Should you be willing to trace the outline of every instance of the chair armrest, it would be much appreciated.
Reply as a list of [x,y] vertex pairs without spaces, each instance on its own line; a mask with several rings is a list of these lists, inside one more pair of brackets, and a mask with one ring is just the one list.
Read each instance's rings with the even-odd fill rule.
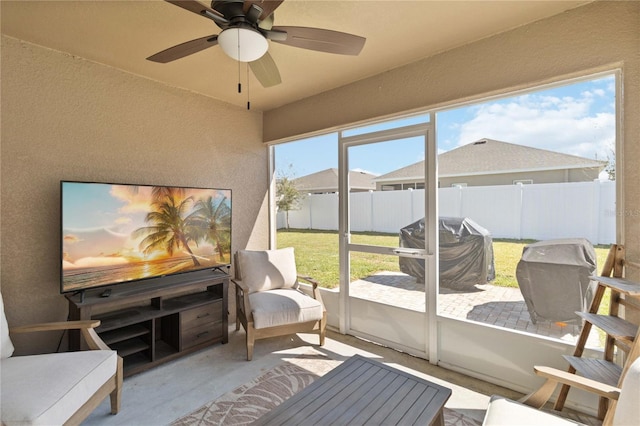
[[85,320],[83,321],[67,321],[46,323],[42,323],[19,326],[10,328],[10,333],[40,332],[45,331],[66,330],[88,328],[97,328],[100,324],[100,320]]
[[231,283],[232,282],[243,292],[248,294],[249,293],[249,289],[247,285],[240,280],[235,279],[231,279]]
[[111,350],[98,335],[94,329],[100,325],[100,320],[85,320],[83,321],[70,321],[34,324],[21,326],[10,328],[10,333],[21,333],[32,332],[53,331],[79,329],[87,344],[91,350]]
[[620,393],[620,389],[588,378],[550,367],[542,366],[534,366],[535,373],[539,376],[578,388],[583,390],[588,391],[613,400],[618,400]]
[[111,348],[99,337],[94,328],[82,328],[81,333],[85,340],[88,346],[92,350],[111,350]]
[[311,277],[307,276],[297,275],[298,279],[300,279],[309,283],[312,284],[314,291],[318,286],[319,285],[318,281],[317,281]]
[[620,389],[609,385],[604,384],[588,378],[550,367],[542,366],[534,366],[534,372],[539,376],[547,379],[540,388],[528,395],[520,399],[519,402],[533,407],[540,408],[547,402],[553,393],[558,383],[566,384],[586,391],[591,392],[615,401],[619,398]]
[[308,276],[306,276],[298,275],[298,279],[305,281],[311,284],[313,293],[313,298],[317,300],[324,306],[320,292],[318,288],[319,284],[316,280]]
[[240,280],[232,279],[231,280],[236,286],[236,297],[237,301],[240,297],[242,302],[240,307],[245,316],[249,317],[251,314],[251,310],[250,303],[248,295],[249,295],[249,287],[244,283]]

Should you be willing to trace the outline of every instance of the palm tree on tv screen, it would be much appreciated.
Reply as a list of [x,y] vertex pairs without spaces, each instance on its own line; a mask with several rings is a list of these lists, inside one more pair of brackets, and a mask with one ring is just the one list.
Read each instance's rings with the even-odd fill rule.
[[191,257],[195,267],[201,265],[189,247],[189,241],[194,240],[193,231],[185,217],[193,200],[192,196],[185,198],[185,189],[168,187],[154,187],[152,191],[152,199],[151,206],[153,210],[147,213],[144,221],[153,225],[140,228],[133,232],[133,237],[146,236],[138,245],[143,249],[143,253],[147,255],[155,251],[164,250],[171,256],[176,249],[184,248]]
[[194,212],[186,219],[195,229],[199,230],[199,237],[205,239],[216,247],[221,261],[223,261],[225,253],[230,253],[231,210],[227,202],[227,197],[214,198],[210,196],[205,199],[201,199],[196,202],[194,208]]

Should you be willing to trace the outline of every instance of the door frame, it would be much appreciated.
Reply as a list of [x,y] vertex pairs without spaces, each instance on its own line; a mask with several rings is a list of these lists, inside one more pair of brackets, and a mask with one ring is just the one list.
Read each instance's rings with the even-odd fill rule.
[[[338,132],[339,222],[339,252],[340,274],[339,303],[340,332],[344,334],[360,335],[357,330],[352,329],[352,315],[356,314],[352,309],[351,299],[349,295],[350,271],[350,252],[354,251],[425,259],[425,284],[424,347],[418,348],[418,353],[427,357],[433,364],[437,363],[438,357],[437,308],[438,282],[438,258],[437,175],[437,150],[435,134],[435,113],[431,113],[428,122],[349,136],[345,136],[344,132]],[[356,146],[423,136],[425,153],[424,170],[425,182],[425,249],[402,249],[398,247],[389,247],[371,246],[351,243],[350,217],[349,176],[348,170],[349,160],[349,148]],[[377,337],[368,334],[364,337],[371,339]]]

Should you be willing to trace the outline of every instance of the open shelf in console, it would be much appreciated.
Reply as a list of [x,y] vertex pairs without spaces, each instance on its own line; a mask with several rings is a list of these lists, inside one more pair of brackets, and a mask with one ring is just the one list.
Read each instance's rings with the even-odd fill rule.
[[140,306],[142,307],[130,308],[108,313],[104,315],[100,314],[93,317],[92,319],[97,319],[101,321],[100,325],[96,330],[101,336],[105,333],[111,330],[121,330],[135,324],[138,324],[155,318],[160,312],[156,309],[150,306]]
[[[70,320],[98,319],[102,322],[96,331],[109,347],[117,351],[124,361],[125,377],[216,343],[228,343],[228,275],[207,271],[209,274],[187,275],[161,283],[146,283],[123,289],[114,287],[110,297],[100,297],[101,290],[87,291],[82,298],[76,295],[67,295]],[[81,346],[79,333],[69,333],[69,348],[77,351]],[[197,331],[197,338],[192,335]]]
[[151,331],[150,329],[141,324],[135,324],[119,328],[115,328],[110,331],[101,332],[100,336],[107,345],[111,346],[120,342],[135,338],[141,336],[148,335]]
[[113,345],[112,349],[116,350],[120,356],[124,358],[130,355],[144,351],[150,348],[150,345],[141,339],[130,339],[125,341],[119,342]]

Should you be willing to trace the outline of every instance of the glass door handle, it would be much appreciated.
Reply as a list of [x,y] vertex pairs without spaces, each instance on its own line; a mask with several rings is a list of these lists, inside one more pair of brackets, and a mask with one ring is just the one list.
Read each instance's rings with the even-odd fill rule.
[[395,248],[397,249],[393,249],[393,252],[398,255],[411,256],[419,257],[423,257],[427,255],[424,251],[425,250],[419,250],[407,248]]

